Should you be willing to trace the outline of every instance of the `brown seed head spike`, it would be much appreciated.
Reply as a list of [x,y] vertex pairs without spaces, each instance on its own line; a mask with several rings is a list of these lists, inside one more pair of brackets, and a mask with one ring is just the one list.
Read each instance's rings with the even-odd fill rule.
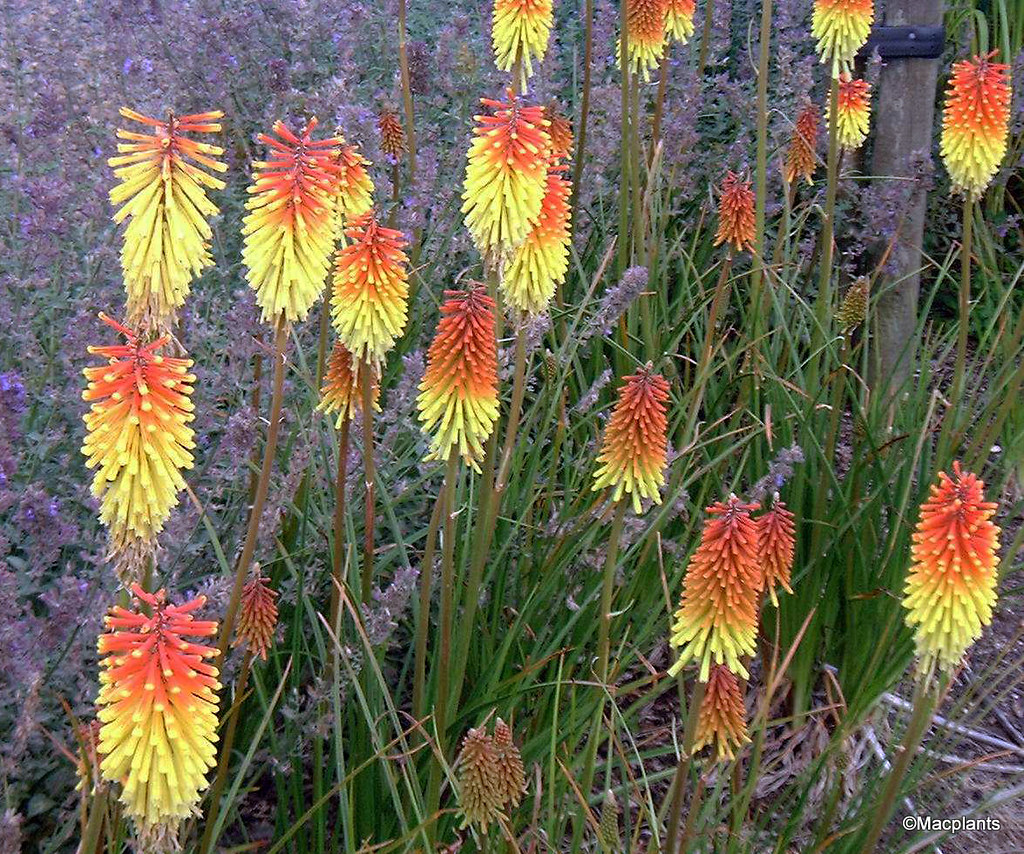
[[514,743],[511,728],[499,717],[495,723],[494,742],[497,753],[501,802],[515,809],[520,803],[526,788],[524,767],[519,749]]
[[461,752],[457,761],[458,773],[458,797],[463,817],[462,828],[476,822],[485,833],[490,824],[501,816],[502,799],[501,792],[502,787],[498,753],[493,740],[484,728],[469,730],[464,740]]

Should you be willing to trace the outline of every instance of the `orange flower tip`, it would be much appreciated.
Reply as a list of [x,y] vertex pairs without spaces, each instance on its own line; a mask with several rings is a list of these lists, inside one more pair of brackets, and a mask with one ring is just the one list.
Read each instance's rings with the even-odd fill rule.
[[958,461],[953,464],[953,477],[941,471],[921,509],[918,522],[912,537],[911,565],[905,586],[906,623],[913,629],[918,654],[926,668],[934,664],[946,670],[954,669],[991,619],[997,596],[999,535],[1000,529],[991,521],[999,505],[984,500],[984,483],[974,473],[964,472]]
[[338,136],[314,141],[311,134],[318,124],[314,116],[298,135],[280,121],[275,122],[272,134],[260,134],[258,138],[268,149],[267,160],[256,162],[242,229],[244,240],[242,258],[264,322],[274,322],[281,316],[288,323],[303,320],[323,291],[336,235],[336,209],[340,168],[336,162],[342,141]]
[[422,429],[432,437],[426,460],[448,460],[454,452],[477,471],[484,454],[484,446],[493,431],[498,415],[497,358],[494,302],[482,284],[473,282],[464,290],[446,290],[436,334],[427,354],[427,367],[420,385],[417,406]]
[[402,232],[382,226],[372,212],[351,219],[345,233],[349,243],[339,250],[336,257],[331,302],[332,320],[340,342],[355,360],[369,364],[378,370],[386,355],[404,331],[407,319],[408,281],[408,259],[403,250],[408,243]]
[[686,571],[680,608],[676,611],[669,642],[678,652],[678,659],[668,672],[675,676],[687,663],[696,662],[699,666],[699,679],[707,682],[712,664],[722,664],[746,679],[748,674],[742,659],[755,654],[760,596],[765,582],[760,559],[758,526],[750,514],[761,506],[756,503],[744,503],[733,494],[727,501],[715,503],[706,509],[708,517],[703,527],[700,544],[692,556]]
[[618,501],[625,495],[631,496],[634,511],[639,515],[643,511],[642,498],[661,504],[660,488],[664,485],[667,460],[667,431],[666,404],[669,394],[669,383],[655,371],[649,362],[634,374],[623,378],[623,384],[618,391],[618,400],[606,427],[592,491],[611,487],[613,501]]

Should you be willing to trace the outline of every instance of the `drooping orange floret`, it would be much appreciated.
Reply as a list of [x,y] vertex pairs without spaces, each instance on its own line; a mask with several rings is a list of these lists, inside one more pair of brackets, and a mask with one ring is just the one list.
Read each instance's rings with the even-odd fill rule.
[[396,161],[407,149],[405,131],[395,111],[386,105],[380,112],[378,118],[378,130],[380,137],[380,148],[383,154]]
[[513,72],[518,64],[520,89],[525,89],[526,82],[534,73],[533,62],[543,62],[553,21],[552,0],[495,0],[492,21],[492,43],[497,67],[503,72]]
[[433,434],[427,459],[447,460],[454,451],[477,470],[484,453],[484,444],[490,435],[498,416],[496,332],[493,310],[494,302],[480,283],[472,283],[465,291],[447,291],[435,337],[428,351],[427,366],[420,388],[418,403],[419,417],[424,431]]
[[547,130],[550,140],[550,155],[553,160],[569,158],[572,152],[573,144],[573,136],[571,124],[567,118],[562,114],[556,101],[552,99],[544,109],[543,116],[548,122]]
[[216,656],[217,649],[188,641],[186,637],[208,637],[217,633],[217,622],[195,620],[192,614],[206,603],[203,595],[177,606],[167,603],[163,589],[151,595],[133,584],[135,600],[131,609],[115,605],[105,619],[106,633],[99,636],[100,676],[99,706],[101,771],[105,779],[122,784],[120,799],[127,814],[133,818],[143,835],[160,828],[173,829],[180,819],[191,815],[207,783],[206,775],[216,758],[218,670],[205,660]]
[[692,753],[696,753],[705,746],[713,745],[716,761],[734,761],[736,750],[749,741],[744,700],[737,676],[723,665],[715,665],[711,670],[699,711]]
[[799,114],[791,138],[783,171],[786,182],[792,184],[802,177],[811,184],[816,165],[816,151],[818,131],[818,114],[812,103],[808,103]]
[[351,220],[345,233],[350,243],[338,251],[335,268],[331,307],[333,323],[343,346],[358,360],[378,367],[404,329],[407,320],[408,278],[408,259],[403,250],[408,243],[400,231],[381,226],[372,212]]
[[[345,143],[343,139],[332,162],[335,169],[335,183],[334,187],[337,212],[340,219],[352,219],[368,213],[372,210],[372,196],[374,185],[367,171],[370,162],[360,154],[357,145]],[[340,131],[336,131],[336,137],[341,137]]]
[[522,313],[536,315],[545,311],[558,285],[564,282],[568,270],[569,258],[571,208],[570,207],[571,183],[565,175],[568,167],[555,165],[548,170],[547,187],[538,219],[523,244],[516,250],[501,279],[501,290],[507,304]]
[[255,172],[242,229],[244,240],[242,259],[247,269],[247,280],[255,292],[264,322],[276,322],[280,316],[288,323],[304,319],[323,290],[336,234],[334,212],[340,172],[334,165],[343,141],[336,136],[321,140],[311,139],[318,120],[312,117],[299,136],[279,120],[272,126],[275,136],[260,134],[258,139],[269,148],[268,160],[254,163]]
[[987,55],[954,63],[944,108],[940,150],[955,189],[975,199],[981,196],[1000,166],[1007,149],[1011,87],[1008,65],[993,61],[998,52],[994,51]]
[[817,41],[816,48],[822,63],[830,63],[833,77],[838,77],[841,71],[848,70],[858,50],[866,43],[874,17],[874,0],[814,0],[812,15],[812,35]]
[[666,35],[685,45],[693,35],[694,29],[695,0],[667,0],[666,21]]
[[474,118],[477,123],[469,150],[464,186],[462,211],[468,228],[476,246],[490,265],[508,256],[523,242],[538,219],[546,189],[551,142],[541,107],[524,105],[509,88],[506,102],[484,99],[481,103],[495,111],[493,115],[479,115]]
[[919,520],[913,536],[912,563],[905,586],[906,621],[914,630],[918,654],[927,666],[936,661],[943,669],[958,666],[968,648],[980,636],[983,626],[990,624],[996,597],[999,538],[1000,529],[991,521],[999,505],[984,500],[984,484],[976,475],[962,471],[959,462],[954,462],[952,477],[940,471],[938,485],[931,485],[929,498],[921,505]]
[[634,511],[639,514],[642,509],[641,499],[646,498],[657,504],[661,503],[660,487],[664,484],[667,453],[667,434],[666,405],[670,385],[661,375],[654,372],[651,362],[632,375],[625,376],[623,385],[618,389],[618,400],[606,427],[592,491],[613,486],[613,500],[618,501],[625,493],[631,495]]
[[840,75],[838,90],[836,135],[839,146],[848,150],[855,150],[862,145],[868,134],[870,119],[870,84],[865,80],[854,79],[847,71]]
[[[340,429],[344,421],[353,419],[356,412],[362,410],[361,371],[365,369],[365,363],[354,361],[350,353],[341,342],[336,341],[328,362],[324,384],[321,390],[321,399],[316,409],[327,414],[337,413],[335,428]],[[374,408],[380,412],[378,401],[380,393],[378,373],[374,370],[371,379],[371,392]]]
[[753,248],[755,235],[755,198],[749,180],[743,180],[729,170],[721,186],[719,206],[719,221],[714,246],[727,242],[733,251],[742,251],[746,248]]
[[700,544],[691,558],[685,576],[681,606],[676,612],[669,643],[679,651],[679,658],[669,671],[672,676],[692,660],[699,663],[701,681],[708,681],[711,663],[724,664],[732,671],[746,678],[748,674],[741,658],[755,653],[759,596],[764,584],[758,552],[758,529],[749,513],[760,508],[758,504],[745,504],[732,494],[727,501],[716,503],[705,509],[709,516],[705,523]]
[[261,574],[258,563],[254,568],[254,573],[243,589],[240,601],[240,608],[233,646],[246,645],[253,655],[258,656],[265,661],[277,627],[278,611],[276,603],[277,593],[270,585],[270,580]]
[[[155,539],[177,501],[177,493],[185,484],[180,471],[193,467],[193,431],[188,425],[193,419],[191,360],[160,355],[158,351],[170,341],[166,336],[145,345],[135,333],[103,314],[99,318],[126,337],[127,344],[110,346],[89,346],[89,352],[109,359],[106,365],[83,369],[88,385],[82,396],[85,401],[94,401],[84,417],[87,433],[82,449],[90,469],[96,468],[91,493],[101,499],[100,520],[109,528],[113,558],[137,541],[155,547]],[[140,567],[126,567],[130,573]]]
[[117,208],[113,218],[118,224],[130,217],[124,235],[121,260],[127,299],[126,320],[134,328],[169,332],[176,322],[176,313],[188,296],[191,280],[212,264],[208,242],[213,235],[207,219],[220,211],[208,198],[206,188],[223,189],[226,184],[200,167],[223,173],[227,166],[215,158],[223,153],[223,148],[191,139],[186,133],[219,133],[222,111],[176,116],[172,113],[166,121],[150,118],[127,108],[120,108],[121,116],[152,128],[152,134],[118,129],[118,155],[107,160],[119,182],[109,193],[110,202]]
[[758,538],[758,551],[761,557],[764,583],[773,605],[778,605],[776,590],[777,584],[792,594],[790,582],[795,550],[795,531],[794,516],[776,494],[770,509],[756,519]]
[[[658,66],[665,51],[668,10],[668,0],[621,0],[626,3],[627,47],[629,66],[632,73],[641,73],[645,82],[650,80],[650,71]],[[621,37],[617,46],[617,58],[621,67]]]

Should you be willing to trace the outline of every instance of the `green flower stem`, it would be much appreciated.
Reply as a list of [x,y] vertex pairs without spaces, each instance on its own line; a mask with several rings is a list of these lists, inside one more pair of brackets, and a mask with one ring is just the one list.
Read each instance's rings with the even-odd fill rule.
[[[683,793],[687,783],[692,762],[692,752],[700,710],[706,688],[705,684],[698,679],[694,685],[687,714],[682,747],[682,757],[677,765],[676,772],[670,792],[671,802],[664,849],[667,854],[675,854],[676,850],[686,851],[696,812],[700,811],[697,797],[691,804],[687,820],[687,830],[684,834],[681,846],[677,849],[677,840],[682,814]],[[682,687],[683,677],[681,673],[678,678]]]
[[243,547],[237,565],[234,584],[221,628],[218,644],[218,654],[214,663],[218,668],[226,653],[234,626],[243,587],[255,552],[261,519],[266,501],[275,458],[282,411],[285,361],[285,349],[288,333],[288,325],[283,314],[277,320],[274,343],[274,372],[269,424],[262,466],[256,488]]
[[339,617],[341,588],[344,584],[345,523],[347,464],[350,422],[346,416],[338,432],[338,455],[335,488],[335,504],[333,520],[332,567],[333,580],[330,603],[330,625],[340,638]]
[[370,602],[374,569],[375,480],[375,467],[373,455],[373,418],[372,367],[368,360],[363,362],[361,374],[362,395],[363,457],[366,488],[365,499],[363,563],[362,570],[361,603]]
[[442,488],[437,497],[430,519],[420,567],[420,593],[414,649],[414,678],[412,700],[413,717],[417,720],[422,720],[425,714],[424,706],[427,640],[428,636],[434,553],[439,525],[446,494]]

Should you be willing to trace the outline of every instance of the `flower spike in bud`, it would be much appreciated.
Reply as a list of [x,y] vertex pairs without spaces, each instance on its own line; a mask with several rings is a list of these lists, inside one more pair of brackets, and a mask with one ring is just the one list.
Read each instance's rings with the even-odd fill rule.
[[265,661],[277,627],[278,611],[276,603],[277,592],[270,587],[270,579],[263,576],[260,571],[259,564],[254,564],[252,576],[243,589],[240,604],[236,635],[232,646],[246,645],[254,656],[258,656]]
[[749,180],[742,180],[730,170],[722,182],[719,206],[719,221],[714,246],[727,242],[731,250],[737,252],[753,248],[755,236],[755,198]]
[[[350,353],[341,342],[337,340],[329,358],[320,401],[316,410],[329,414],[337,413],[335,427],[340,429],[344,421],[354,419],[356,411],[361,411],[362,407],[360,372],[365,369],[365,363],[354,361]],[[380,395],[379,377],[374,370],[371,388],[374,410],[380,411],[378,400]]]
[[714,745],[714,761],[734,761],[736,750],[749,741],[746,719],[746,711],[740,685],[736,675],[723,665],[715,665],[711,670],[699,712],[693,748],[693,754],[708,745]]
[[778,606],[775,586],[780,586],[788,592],[793,593],[790,582],[795,550],[795,534],[794,515],[779,498],[775,492],[772,506],[769,510],[756,519],[758,538],[758,551],[763,562],[764,584],[773,605]]
[[816,165],[816,149],[818,133],[818,114],[813,104],[808,102],[798,117],[791,137],[783,172],[786,182],[792,185],[802,177],[811,185]]

